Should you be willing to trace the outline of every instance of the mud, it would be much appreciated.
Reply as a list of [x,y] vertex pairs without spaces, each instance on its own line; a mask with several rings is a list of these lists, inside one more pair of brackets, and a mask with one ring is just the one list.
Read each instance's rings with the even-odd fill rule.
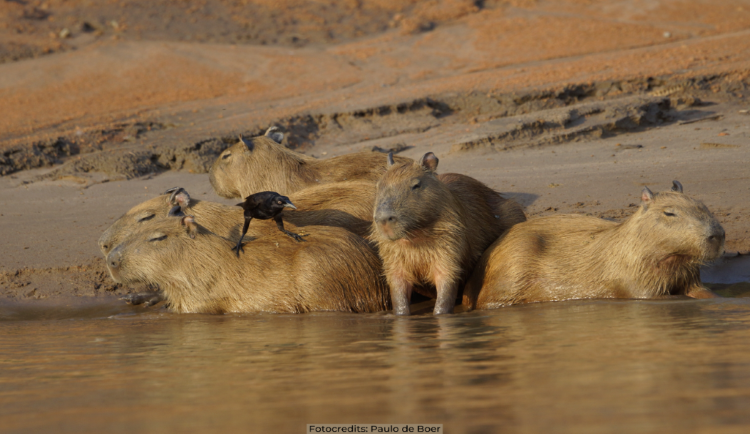
[[[348,111],[319,112],[274,119],[270,124],[279,126],[286,132],[283,144],[289,148],[315,155],[317,144],[337,146],[420,133],[440,127],[482,124],[462,141],[451,145],[451,153],[482,149],[507,150],[522,147],[557,145],[585,140],[594,140],[631,132],[636,132],[675,122],[688,123],[697,120],[692,108],[704,105],[698,96],[712,100],[737,100],[750,95],[750,77],[726,75],[696,77],[680,80],[666,77],[604,82],[567,86],[561,90],[533,91],[523,94],[492,95],[474,92],[462,95],[444,95]],[[154,133],[168,131],[180,125],[153,121],[114,124],[106,128],[78,129],[68,136],[13,146],[0,155],[0,176],[19,171],[62,164],[59,168],[46,175],[46,179],[57,179],[82,173],[97,172],[125,179],[172,170],[186,170],[192,173],[206,173],[217,156],[240,135],[253,136],[264,132],[266,124],[250,126],[242,131],[230,130],[219,136],[200,139],[189,144]],[[701,148],[721,148],[738,146],[703,142]],[[388,148],[374,147],[370,149],[404,150],[408,145],[398,143]]]
[[126,294],[146,291],[152,288],[135,286],[127,287],[113,282],[107,270],[103,258],[94,258],[88,264],[64,267],[36,268],[22,268],[12,271],[0,271],[0,290],[2,290],[2,297],[8,301],[26,301],[52,299],[63,297],[120,297]]

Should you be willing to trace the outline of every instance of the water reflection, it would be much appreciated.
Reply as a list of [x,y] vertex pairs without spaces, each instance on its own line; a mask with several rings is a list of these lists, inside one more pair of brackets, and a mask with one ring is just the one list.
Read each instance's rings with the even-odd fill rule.
[[135,432],[302,432],[306,423],[443,423],[449,433],[555,431],[688,432],[738,428],[750,422],[746,409],[750,402],[749,299],[689,300],[678,299],[653,301],[587,301],[539,304],[437,317],[426,315],[403,318],[380,314],[232,315],[174,315],[161,311],[105,306],[96,311],[82,310],[75,319],[47,312],[32,321],[33,314],[3,309],[4,318],[26,319],[0,322],[0,418],[4,432],[77,432],[86,431]]

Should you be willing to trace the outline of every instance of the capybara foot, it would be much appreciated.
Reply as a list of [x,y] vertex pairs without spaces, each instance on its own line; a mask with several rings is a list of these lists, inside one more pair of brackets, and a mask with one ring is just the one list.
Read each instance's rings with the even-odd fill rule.
[[160,302],[165,300],[164,294],[160,291],[155,292],[151,292],[134,294],[130,294],[124,295],[121,299],[126,301],[128,304],[137,305],[144,305],[144,307],[148,307],[156,304]]

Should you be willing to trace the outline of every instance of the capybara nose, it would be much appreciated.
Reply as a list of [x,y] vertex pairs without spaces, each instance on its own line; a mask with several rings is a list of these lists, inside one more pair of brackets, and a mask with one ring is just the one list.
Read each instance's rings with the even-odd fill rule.
[[381,206],[376,209],[374,216],[374,221],[380,225],[393,224],[398,220],[396,214],[390,206]]
[[383,214],[385,215],[380,215],[376,216],[375,220],[378,224],[383,225],[390,224],[394,224],[397,220],[396,216],[393,214]]
[[713,228],[713,230],[711,234],[708,238],[709,243],[723,243],[725,239],[725,231],[720,227],[716,227],[718,228]]
[[119,268],[120,264],[121,264],[122,256],[119,250],[120,249],[114,249],[107,257],[107,266],[111,269],[115,269]]

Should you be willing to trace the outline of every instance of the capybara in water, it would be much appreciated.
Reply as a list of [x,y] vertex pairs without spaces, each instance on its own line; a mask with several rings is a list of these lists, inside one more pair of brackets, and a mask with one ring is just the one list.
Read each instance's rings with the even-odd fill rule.
[[251,228],[250,235],[254,239],[245,246],[247,254],[238,259],[230,249],[232,242],[209,231],[191,216],[165,218],[143,227],[124,238],[107,256],[107,266],[115,282],[127,284],[142,283],[160,287],[173,312],[184,313],[266,312],[298,313],[316,311],[374,312],[388,309],[389,296],[378,255],[364,239],[340,228],[321,226],[309,227],[310,235],[304,243],[290,242],[289,238],[278,230],[273,222],[260,221]]
[[[368,237],[370,233],[376,187],[374,183],[362,181],[349,181],[346,182],[326,184],[309,188],[290,195],[290,199],[298,206],[299,210],[282,213],[283,218],[299,227],[311,225],[318,225],[342,227],[362,237]],[[184,204],[184,213],[192,215],[211,231],[226,237],[235,239],[239,236],[242,222],[244,218],[242,209],[213,202],[191,199],[183,188],[175,197],[168,194],[159,196],[137,205],[132,208],[116,221],[100,236],[99,245],[104,257],[128,233],[147,223],[167,218],[171,211]],[[176,189],[170,189],[173,195]]]
[[698,298],[713,297],[712,293],[701,284],[699,270],[700,265],[714,260],[723,254],[725,232],[704,204],[682,193],[682,186],[675,181],[673,191],[654,194],[647,188],[642,191],[641,206],[632,216],[620,223],[582,215],[562,215],[539,218],[514,226],[485,252],[464,290],[464,302],[469,308],[486,309],[522,303],[594,298],[650,298],[665,295],[680,294]]
[[388,170],[377,185],[372,239],[377,243],[391,291],[394,313],[402,315],[409,315],[409,302],[412,290],[423,285],[434,286],[437,297],[434,314],[452,313],[460,286],[484,251],[501,234],[511,226],[526,219],[522,209],[516,202],[502,198],[497,192],[471,177],[457,174],[435,174],[439,159],[430,151],[418,162],[396,163],[389,159]]
[[[275,191],[287,196],[304,188],[326,183],[355,180],[377,181],[385,171],[386,160],[383,154],[372,152],[361,152],[320,160],[289,150],[267,136],[260,136],[252,138],[240,138],[238,143],[224,150],[217,159],[210,170],[210,182],[217,194],[226,198],[244,198],[259,191]],[[400,162],[410,161],[410,159],[399,157]]]

